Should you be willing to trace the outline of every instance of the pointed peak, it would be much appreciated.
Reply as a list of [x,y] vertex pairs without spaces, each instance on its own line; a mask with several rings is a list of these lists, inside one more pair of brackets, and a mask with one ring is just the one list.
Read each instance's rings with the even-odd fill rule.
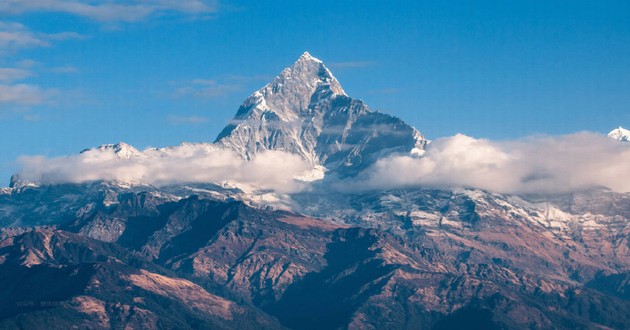
[[[325,84],[330,86],[331,89],[335,94],[346,95],[339,83],[328,68],[324,65],[323,61],[314,57],[308,52],[306,50],[291,67],[285,68],[276,79],[280,79],[284,85],[286,79],[290,78],[291,80],[300,81],[312,87]],[[276,82],[275,80],[272,84]]]
[[314,74],[318,76],[333,78],[331,73],[326,67],[322,61],[314,57],[308,52],[304,52],[294,63],[291,67],[286,68],[283,72],[285,75],[289,75],[292,72],[307,72],[310,74]]
[[314,57],[307,51],[305,51],[298,59],[296,62],[308,62],[310,61],[319,63],[323,63],[322,61]]

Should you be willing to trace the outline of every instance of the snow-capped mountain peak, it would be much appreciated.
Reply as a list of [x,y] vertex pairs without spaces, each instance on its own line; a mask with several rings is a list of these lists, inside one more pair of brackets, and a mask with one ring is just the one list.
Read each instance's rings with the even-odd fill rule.
[[619,141],[630,142],[630,130],[625,129],[620,126],[620,127],[617,128],[609,132],[608,136],[611,138]]
[[[291,67],[285,69],[271,82],[251,95],[239,109],[234,119],[221,133],[214,143],[184,143],[178,146],[162,148],[151,148],[141,151],[126,143],[106,144],[82,151],[80,156],[69,159],[77,162],[86,174],[75,180],[75,173],[64,173],[78,182],[101,179],[138,183],[165,182],[164,176],[161,172],[160,162],[168,162],[169,166],[182,166],[189,159],[205,164],[212,159],[226,159],[238,165],[242,161],[253,160],[257,154],[267,150],[280,151],[300,156],[305,161],[296,166],[301,172],[303,167],[308,168],[293,178],[305,182],[319,180],[329,175],[344,177],[356,175],[381,158],[395,153],[421,155],[427,142],[421,133],[398,118],[385,114],[371,111],[363,101],[347,96],[337,80],[323,62],[305,52]],[[30,176],[15,176],[11,186],[23,186],[31,182],[55,182],[57,175],[50,175],[37,165]],[[65,163],[64,158],[52,160],[54,164]],[[84,164],[101,164],[93,170]],[[192,182],[200,179],[198,175],[185,180]],[[160,173],[152,177],[149,173]],[[208,176],[202,176],[207,182]]]
[[102,153],[103,152],[113,152],[118,158],[123,159],[127,159],[144,156],[143,153],[138,150],[132,146],[124,142],[120,142],[115,144],[103,144],[96,148],[83,150],[81,153],[94,152]]
[[279,77],[279,83],[286,83],[290,80],[296,80],[299,82],[308,84],[313,88],[319,87],[323,85],[328,87],[335,93],[341,95],[347,95],[337,80],[332,74],[330,70],[326,67],[322,61],[312,56],[308,52],[304,52],[298,59],[291,68],[285,69]]
[[233,150],[246,159],[250,159],[261,151],[273,149],[297,154],[315,166],[321,165],[329,169],[342,168],[345,174],[354,173],[367,166],[386,153],[407,153],[412,151],[421,152],[426,142],[423,136],[416,130],[399,119],[385,114],[371,111],[363,101],[348,97],[338,81],[322,61],[304,52],[292,66],[285,69],[271,82],[246,99],[233,120],[219,135],[216,140],[216,144]]
[[313,57],[306,51],[292,66],[285,69],[272,81],[246,99],[237,116],[242,117],[252,115],[264,120],[269,116],[277,116],[280,120],[288,122],[299,120],[305,110],[307,110],[312,97],[317,94],[323,97],[330,95],[346,95],[340,84],[321,60]]

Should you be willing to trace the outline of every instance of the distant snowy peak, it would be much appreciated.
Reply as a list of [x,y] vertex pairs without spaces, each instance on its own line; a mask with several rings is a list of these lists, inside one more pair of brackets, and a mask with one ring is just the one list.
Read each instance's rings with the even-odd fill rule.
[[393,153],[421,153],[427,140],[414,128],[395,117],[371,111],[363,101],[349,97],[324,63],[305,52],[292,66],[283,70],[273,81],[254,93],[244,101],[233,120],[223,130],[218,136],[215,142],[222,147],[231,149],[246,159],[252,159],[257,153],[267,150],[279,150],[297,154],[315,166],[323,166],[330,170],[340,169],[346,175],[351,175],[368,166],[378,158]]
[[105,144],[98,146],[100,147],[90,149],[86,149],[81,152],[83,154],[93,152],[100,153],[107,152],[111,152],[119,158],[122,159],[127,159],[144,156],[143,153],[138,150],[132,146],[124,142],[120,142],[115,144]]
[[607,135],[611,138],[620,141],[626,142],[630,142],[630,130],[625,129],[621,127],[618,128],[613,130]]
[[195,154],[211,152],[217,149],[216,145],[209,143],[193,143],[185,142],[177,146],[172,146],[161,148],[148,148],[142,151],[140,151],[134,147],[124,142],[120,142],[115,144],[103,144],[98,147],[82,150],[81,154],[85,156],[95,155],[100,155],[104,153],[110,153],[116,157],[123,160],[142,158],[147,158],[147,159],[163,157],[187,157]]

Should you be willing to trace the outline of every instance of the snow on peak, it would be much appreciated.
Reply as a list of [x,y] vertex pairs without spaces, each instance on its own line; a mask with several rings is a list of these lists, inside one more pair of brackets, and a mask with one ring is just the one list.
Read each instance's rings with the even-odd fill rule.
[[120,142],[115,144],[105,144],[101,145],[95,149],[87,149],[82,151],[81,153],[89,152],[90,151],[95,150],[99,152],[113,152],[118,158],[123,159],[129,159],[134,157],[143,156],[143,153],[138,150],[132,146],[124,142]]
[[611,138],[619,141],[630,142],[630,130],[625,129],[620,126],[616,129],[613,130],[607,135]]
[[[305,52],[293,65],[285,69],[271,82],[258,91],[254,92],[240,107],[234,119],[224,128],[215,141],[219,146],[231,149],[245,159],[252,159],[254,155],[265,150],[276,150],[297,154],[314,166],[325,167],[330,170],[344,166],[344,173],[354,173],[368,166],[377,158],[393,152],[421,154],[427,140],[417,131],[399,119],[388,115],[371,111],[364,102],[348,97],[339,83],[322,61]],[[316,171],[304,177],[321,177],[322,171]]]
[[320,63],[322,63],[322,61],[314,57],[307,51],[305,51],[300,57],[298,60],[299,61],[312,61]]
[[322,61],[312,56],[308,52],[304,52],[293,65],[292,67],[284,70],[277,79],[282,80],[294,80],[304,84],[306,84],[313,88],[324,86],[329,87],[335,94],[346,95],[345,92],[337,80],[332,74],[330,70],[326,67]]
[[248,115],[253,112],[272,112],[282,120],[288,122],[298,120],[308,108],[312,97],[327,98],[337,95],[347,96],[341,85],[322,61],[305,52],[291,67],[286,68],[268,84],[251,95],[242,105],[250,110],[242,115]]

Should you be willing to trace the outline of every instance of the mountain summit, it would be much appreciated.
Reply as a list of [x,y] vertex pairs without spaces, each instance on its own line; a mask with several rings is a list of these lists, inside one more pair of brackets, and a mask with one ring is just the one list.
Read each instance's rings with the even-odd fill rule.
[[291,67],[285,69],[271,82],[248,97],[241,106],[231,123],[220,133],[215,142],[219,145],[233,150],[246,159],[250,159],[258,153],[265,150],[280,150],[297,154],[315,166],[323,166],[330,170],[334,170],[341,176],[351,176],[370,165],[380,157],[393,153],[421,152],[427,143],[426,139],[414,128],[408,125],[398,118],[389,115],[371,111],[363,101],[349,97],[336,79],[322,61],[305,52]]
[[625,129],[621,127],[618,128],[613,130],[607,135],[611,138],[620,141],[630,142],[630,130]]

